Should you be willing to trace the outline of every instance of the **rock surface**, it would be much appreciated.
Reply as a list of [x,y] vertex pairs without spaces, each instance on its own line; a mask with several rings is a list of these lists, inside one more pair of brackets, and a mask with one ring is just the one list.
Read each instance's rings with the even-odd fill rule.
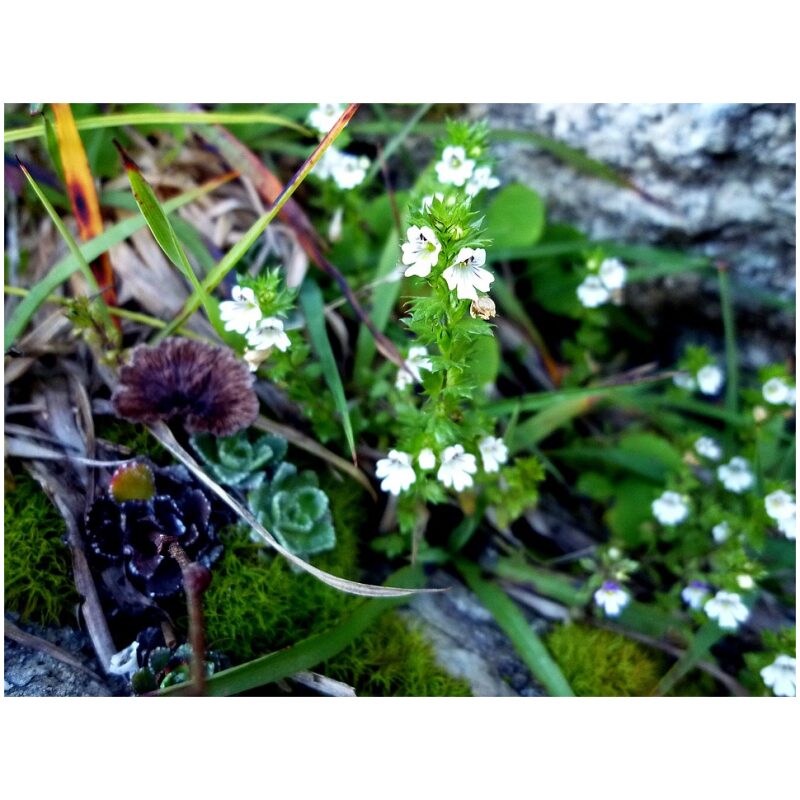
[[[792,313],[775,314],[764,310],[761,293],[767,292],[784,300],[792,300],[795,292],[795,240],[796,194],[795,107],[786,104],[485,104],[471,106],[472,118],[485,118],[492,128],[532,131],[576,147],[627,177],[658,203],[630,190],[587,175],[529,143],[509,141],[495,142],[496,171],[503,181],[518,181],[535,189],[546,199],[550,219],[572,223],[594,238],[674,248],[723,260],[730,266],[745,328],[767,330],[769,340],[788,339],[794,324]],[[649,313],[666,302],[673,305],[702,295],[713,318],[717,281],[687,276],[654,282],[626,300]]]

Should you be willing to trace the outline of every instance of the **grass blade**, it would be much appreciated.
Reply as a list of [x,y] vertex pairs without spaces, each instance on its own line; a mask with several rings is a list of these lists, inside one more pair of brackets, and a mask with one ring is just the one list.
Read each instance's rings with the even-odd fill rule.
[[355,440],[344,390],[333,352],[326,332],[324,303],[321,291],[313,280],[307,278],[302,285],[299,297],[303,310],[312,344],[321,363],[325,380],[332,394],[341,418],[353,462],[356,463]]
[[[87,241],[103,233],[103,222],[94,181],[90,169],[88,159],[75,123],[69,104],[52,104],[55,121],[55,131],[62,170],[66,189],[77,224],[81,240]],[[117,305],[112,266],[108,252],[104,252],[92,264],[92,270],[98,285],[103,291],[103,299],[110,305]]]
[[91,293],[96,295],[95,303],[105,328],[106,335],[110,341],[114,341],[118,332],[113,323],[106,304],[100,291],[93,273],[89,265],[71,234],[69,230],[37,184],[26,167],[19,162],[22,171],[59,232],[77,263],[77,267],[82,273],[88,284]]
[[[80,266],[78,259],[71,254],[51,267],[47,275],[32,287],[27,295],[14,310],[4,327],[4,347],[7,351],[22,333],[33,315],[40,306],[57,287],[68,279]],[[82,245],[80,251],[86,261],[90,261],[117,244],[123,241],[146,225],[144,218],[138,215],[111,226],[101,235]],[[167,201],[164,205],[164,212],[169,213],[213,191],[232,179],[237,173],[229,172],[202,185]]]
[[738,396],[739,376],[738,359],[732,294],[727,266],[723,264],[717,264],[717,269],[719,280],[719,288],[724,334],[725,347],[726,375],[725,407],[728,412],[736,414],[738,410]]
[[522,613],[513,601],[495,584],[482,579],[479,568],[469,562],[459,561],[458,567],[468,584],[512,642],[531,672],[552,696],[570,697],[575,695],[560,669],[537,634],[533,630]]
[[596,405],[598,398],[584,397],[571,398],[545,408],[517,425],[512,435],[507,438],[511,452],[516,453],[522,450],[528,449],[545,439],[559,428],[571,422],[574,418],[584,415]]
[[[77,121],[77,130],[94,130],[102,128],[143,125],[193,125],[222,124],[231,125],[260,123],[292,129],[307,136],[312,136],[313,132],[296,122],[280,115],[258,112],[191,112],[155,110],[151,111],[116,113],[86,117]],[[27,127],[4,131],[4,140],[5,144],[45,136],[44,126],[32,125]]]
[[[404,601],[400,598],[384,600],[368,600],[346,619],[330,630],[307,638],[290,647],[223,671],[209,678],[206,687],[206,696],[229,696],[252,690],[314,667],[334,657],[363,633],[386,611]],[[409,587],[420,586],[422,579],[421,567],[405,567],[388,578],[392,584]],[[160,692],[160,696],[178,696],[191,690],[191,683],[175,685]]]
[[711,647],[723,638],[726,634],[715,621],[709,620],[697,631],[684,655],[677,661],[663,677],[659,683],[654,693],[659,696],[663,696],[673,689],[676,684],[691,671],[698,662],[704,659]]

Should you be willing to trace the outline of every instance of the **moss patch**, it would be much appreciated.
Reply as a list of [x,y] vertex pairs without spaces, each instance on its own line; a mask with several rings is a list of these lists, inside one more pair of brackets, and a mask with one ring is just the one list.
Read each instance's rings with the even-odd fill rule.
[[659,654],[619,634],[578,624],[558,626],[547,638],[547,644],[551,652],[577,696],[647,696],[656,686],[663,672],[663,660]]
[[73,617],[75,605],[79,599],[73,583],[70,552],[62,540],[65,530],[64,520],[36,482],[21,470],[5,481],[4,511],[5,515],[4,546],[4,596],[5,608],[19,613],[24,621],[31,620],[44,625],[64,624]]

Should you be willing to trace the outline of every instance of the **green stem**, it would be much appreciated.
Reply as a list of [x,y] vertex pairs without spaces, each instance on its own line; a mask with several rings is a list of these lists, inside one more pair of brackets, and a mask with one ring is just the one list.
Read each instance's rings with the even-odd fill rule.
[[726,369],[726,382],[725,405],[727,411],[736,414],[738,409],[738,357],[732,295],[727,265],[718,261],[717,266],[722,317],[724,330]]

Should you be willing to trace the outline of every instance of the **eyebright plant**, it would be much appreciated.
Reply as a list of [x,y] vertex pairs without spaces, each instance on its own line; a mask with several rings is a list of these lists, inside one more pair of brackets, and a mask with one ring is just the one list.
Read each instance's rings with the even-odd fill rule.
[[[535,485],[543,476],[539,465],[526,469],[509,462],[508,447],[496,433],[494,422],[483,410],[484,387],[481,382],[481,338],[494,336],[490,321],[497,313],[489,293],[495,277],[487,267],[487,248],[490,244],[483,234],[483,219],[473,207],[474,196],[499,184],[491,173],[484,125],[449,124],[447,141],[441,144],[441,156],[423,189],[430,192],[411,201],[410,223],[400,248],[405,277],[412,278],[417,294],[408,300],[409,315],[403,321],[411,335],[405,367],[398,371],[390,398],[395,410],[394,440],[388,456],[377,461],[376,474],[384,491],[398,497],[398,521],[402,532],[408,535],[415,529],[426,504],[444,503],[454,494],[466,508],[474,501],[466,499],[482,493],[489,502],[512,509],[517,516],[536,501]],[[505,525],[512,521],[508,514],[501,514]]]

